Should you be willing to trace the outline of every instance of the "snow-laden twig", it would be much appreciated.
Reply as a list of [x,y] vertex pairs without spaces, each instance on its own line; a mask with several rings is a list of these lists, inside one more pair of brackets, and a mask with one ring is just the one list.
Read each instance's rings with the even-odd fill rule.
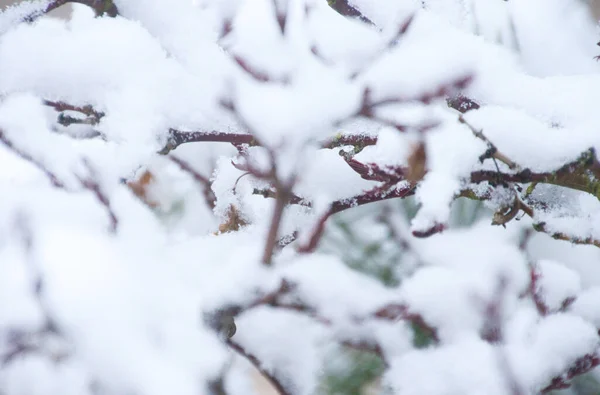
[[196,182],[201,185],[206,202],[210,209],[214,209],[216,202],[216,198],[211,188],[212,184],[208,177],[206,177],[194,169],[190,164],[178,157],[169,154],[168,158],[174,163],[183,171],[191,175]]
[[16,146],[6,135],[5,132],[0,129],[0,142],[7,148],[19,157],[35,166],[38,169],[43,172],[50,181],[53,186],[58,188],[65,189],[65,184],[60,180],[56,174],[49,169],[40,161],[35,158],[30,154]]
[[591,236],[585,238],[579,237],[581,236],[570,235],[566,232],[562,232],[558,231],[550,230],[545,222],[538,222],[533,225],[533,227],[536,231],[548,234],[551,238],[559,240],[568,241],[574,244],[587,245],[592,245],[600,248],[600,240],[597,239]]
[[374,25],[374,23],[358,9],[354,6],[353,6],[349,0],[327,0],[331,8],[332,8],[340,14],[347,17],[357,18],[362,21],[370,25]]
[[552,379],[549,385],[542,389],[541,393],[547,393],[554,390],[570,388],[572,379],[589,372],[593,369],[600,365],[600,355],[596,353],[585,355],[577,359],[566,372],[565,374],[556,377]]
[[284,386],[280,379],[265,369],[259,359],[240,344],[236,342],[229,338],[226,342],[229,347],[233,350],[239,355],[243,357],[253,365],[259,372],[275,389],[279,395],[293,395],[293,393]]
[[486,158],[490,157],[503,163],[507,165],[511,170],[515,170],[520,167],[513,161],[504,154],[498,150],[496,146],[485,136],[481,130],[477,130],[476,128],[466,121],[464,117],[461,114],[459,117],[459,122],[467,126],[471,131],[475,137],[481,140],[487,144],[488,148],[485,154],[480,157],[481,162]]
[[83,162],[84,166],[87,170],[88,174],[87,176],[77,176],[82,186],[86,189],[92,192],[98,202],[105,208],[110,220],[109,231],[114,234],[118,229],[119,221],[113,209],[109,199],[105,192],[103,190],[99,183],[96,171],[88,161],[84,159]]

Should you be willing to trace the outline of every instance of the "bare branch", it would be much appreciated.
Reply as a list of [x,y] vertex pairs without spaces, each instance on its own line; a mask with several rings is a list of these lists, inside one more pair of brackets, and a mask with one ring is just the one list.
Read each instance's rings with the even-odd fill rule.
[[211,210],[214,209],[216,202],[216,197],[212,189],[212,184],[209,179],[198,172],[194,169],[185,161],[170,154],[169,159],[180,167],[181,170],[188,173],[192,176],[194,180],[198,182],[202,187],[205,199],[207,204]]
[[33,255],[34,240],[33,233],[28,220],[24,213],[18,212],[15,219],[14,229],[26,257],[26,261],[29,267],[32,286],[32,291],[37,304],[41,311],[45,322],[39,329],[31,332],[26,332],[17,330],[9,332],[7,338],[9,349],[6,353],[0,356],[0,367],[7,365],[20,356],[31,353],[42,353],[56,362],[59,362],[69,356],[67,350],[44,350],[44,341],[50,336],[62,336],[57,323],[44,297],[44,285],[43,274]]
[[541,390],[542,393],[547,393],[554,390],[565,389],[570,387],[571,381],[574,377],[582,375],[590,371],[600,365],[600,357],[596,351],[595,353],[588,354],[576,360],[567,371],[565,374],[556,377],[552,379],[550,384]]
[[229,347],[233,350],[239,355],[242,356],[252,364],[260,373],[276,390],[280,395],[292,395],[292,392],[287,390],[280,380],[274,375],[269,372],[263,368],[262,364],[258,358],[253,354],[248,351],[241,345],[230,339],[229,338],[226,342]]
[[546,222],[538,222],[533,225],[533,227],[536,231],[548,234],[548,235],[554,239],[568,241],[574,244],[587,245],[592,245],[600,248],[600,240],[596,239],[591,236],[584,238],[578,236],[570,235],[565,232],[551,231],[553,230],[548,229]]
[[50,181],[53,186],[59,188],[64,189],[65,185],[58,177],[43,164],[28,153],[17,147],[13,143],[0,128],[0,142],[6,147],[18,156],[24,160],[30,163],[44,173]]
[[413,230],[412,232],[413,236],[420,238],[426,238],[438,233],[440,233],[446,230],[448,225],[443,223],[434,223],[433,225],[426,229],[422,230]]
[[418,327],[426,333],[437,343],[439,342],[437,331],[434,327],[426,323],[423,317],[419,314],[414,313],[410,311],[409,307],[403,304],[389,304],[376,311],[373,315],[374,318],[396,321],[399,320],[409,321]]
[[233,55],[232,57],[236,64],[250,76],[257,81],[265,83],[270,82],[275,82],[284,83],[284,84],[288,82],[288,78],[278,79],[264,72],[259,70],[253,66],[245,59],[237,55]]
[[287,19],[287,6],[288,8],[287,0],[282,0],[286,2],[282,5],[279,0],[272,0],[276,19],[280,29],[281,35],[285,34],[285,31]]
[[[276,198],[276,190],[271,188],[263,189],[253,188],[253,194],[262,196],[266,198]],[[291,194],[289,199],[288,204],[295,204],[304,206],[311,207],[311,203],[296,195]]]
[[214,131],[193,131],[187,132],[174,129],[169,129],[166,145],[159,153],[164,155],[175,149],[182,144],[196,142],[221,142],[230,143],[234,145],[239,145],[246,144],[252,146],[258,144],[251,134],[246,134],[230,133]]
[[98,122],[105,115],[103,112],[99,112],[94,109],[91,105],[81,106],[75,106],[64,102],[60,102],[45,100],[43,102],[44,105],[54,108],[57,112],[72,111],[81,113],[87,116],[95,118]]
[[464,114],[469,111],[479,109],[480,105],[473,100],[461,94],[455,96],[447,99],[448,106]]
[[475,137],[485,142],[488,146],[488,151],[484,155],[479,158],[482,163],[485,158],[490,157],[496,159],[505,164],[512,170],[518,169],[519,167],[515,162],[510,159],[505,155],[499,151],[495,145],[485,136],[481,130],[476,129],[469,123],[465,119],[461,114],[459,117],[459,122],[467,126],[472,132]]
[[475,171],[470,174],[470,182],[475,183],[479,183],[487,181],[497,183],[518,183],[522,184],[531,183],[545,183],[577,190],[591,194],[600,200],[600,164],[597,159],[595,150],[592,148],[583,153],[575,160],[552,172],[535,173],[528,169],[521,170],[515,173],[505,173],[489,171]]
[[112,233],[116,232],[118,228],[119,222],[113,210],[107,195],[104,192],[98,182],[96,172],[88,161],[84,159],[83,163],[89,173],[87,177],[77,176],[82,186],[92,192],[95,197],[101,205],[105,208],[110,219],[109,231]]
[[384,351],[380,344],[375,343],[367,341],[361,341],[345,340],[340,343],[344,346],[356,350],[360,351],[367,352],[377,355],[382,361],[386,369],[389,367],[389,363],[386,359]]
[[275,205],[273,212],[262,259],[262,263],[268,266],[270,266],[272,262],[272,257],[278,243],[278,236],[284,210],[289,200],[291,192],[291,187],[279,184],[276,188]]
[[343,16],[357,18],[363,22],[374,26],[374,23],[367,17],[362,13],[355,7],[351,5],[349,0],[327,0],[330,7]]
[[86,5],[93,9],[97,17],[98,16],[106,15],[110,17],[116,17],[119,13],[117,8],[112,0],[50,0],[38,10],[35,10],[22,18],[22,22],[32,22],[54,10],[68,3],[77,3]]
[[[404,198],[414,194],[415,187],[410,185],[403,187],[397,187],[392,189],[388,184],[383,186],[378,187],[352,198],[335,201],[331,204],[329,210],[322,214],[313,229],[308,239],[307,243],[298,247],[298,252],[305,253],[313,252],[318,246],[319,242],[323,235],[327,219],[332,215],[350,208],[379,201],[395,198]],[[294,240],[292,238],[288,243]]]

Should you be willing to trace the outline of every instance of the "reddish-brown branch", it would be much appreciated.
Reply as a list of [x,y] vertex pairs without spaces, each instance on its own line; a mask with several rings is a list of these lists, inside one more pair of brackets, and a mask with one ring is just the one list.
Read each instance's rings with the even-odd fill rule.
[[445,98],[452,95],[457,91],[465,89],[473,80],[473,75],[466,75],[441,85],[431,91],[422,93],[413,97],[407,97],[395,96],[373,100],[370,88],[365,88],[363,94],[362,103],[356,115],[371,118],[377,119],[374,113],[377,107],[395,104],[399,104],[415,102],[419,102],[425,104],[430,104],[433,100]]
[[461,114],[459,117],[459,122],[465,125],[470,129],[474,136],[484,142],[488,145],[488,152],[480,157],[480,161],[490,157],[502,162],[508,166],[512,170],[518,169],[519,167],[517,164],[497,149],[497,147],[484,135],[482,131],[477,129],[469,123],[466,120]]
[[385,352],[379,344],[361,340],[357,341],[350,340],[346,340],[341,342],[342,345],[349,348],[360,351],[367,352],[377,355],[383,362],[385,367],[388,368],[389,364],[385,356]]
[[398,186],[392,189],[387,186],[377,187],[351,198],[334,201],[331,205],[330,211],[332,215],[350,208],[361,206],[367,204],[390,199],[399,198],[403,198],[414,195],[415,190],[415,186],[407,184],[408,185]]
[[574,377],[582,375],[590,371],[600,365],[600,356],[596,353],[588,354],[576,360],[565,373],[552,379],[549,385],[541,390],[542,393],[547,393],[554,390],[565,389],[570,387],[571,381]]
[[426,323],[423,317],[419,314],[411,312],[407,305],[401,304],[389,304],[376,311],[373,315],[374,318],[396,321],[397,320],[402,320],[410,322],[426,333],[437,343],[439,339],[436,328]]
[[337,12],[343,16],[357,18],[362,21],[371,25],[374,25],[374,23],[354,6],[350,4],[349,0],[328,0],[328,4]]
[[44,105],[54,108],[57,112],[71,111],[78,112],[90,117],[100,120],[105,114],[101,112],[96,111],[91,105],[81,106],[75,106],[64,102],[60,102],[45,100],[43,102]]
[[292,392],[288,391],[279,379],[274,375],[266,370],[262,365],[259,359],[253,354],[248,351],[241,345],[237,343],[230,339],[227,339],[227,345],[239,355],[242,356],[252,364],[259,372],[276,390],[280,395],[292,395]]
[[229,133],[214,131],[182,131],[175,129],[169,129],[166,146],[158,153],[166,154],[183,144],[197,142],[219,142],[230,143],[234,145],[241,145],[245,144],[250,145],[256,145],[257,143],[253,136],[251,134],[239,133]]
[[528,169],[526,169],[513,173],[505,173],[494,171],[481,170],[472,172],[470,176],[470,182],[475,183],[487,182],[498,183],[545,183],[564,187],[589,193],[596,196],[596,190],[599,186],[599,182],[591,178],[588,172],[591,172],[598,179],[600,179],[600,165],[597,160],[594,149],[590,149],[582,154],[576,160],[565,165],[553,172],[535,173]]
[[289,200],[291,188],[281,185],[276,190],[275,205],[273,212],[265,246],[264,253],[262,259],[262,263],[268,266],[270,266],[272,262],[272,257],[278,242],[278,236],[284,210]]
[[178,165],[181,170],[190,174],[196,182],[198,182],[202,187],[203,193],[207,204],[211,210],[214,209],[216,202],[216,197],[212,189],[212,184],[208,178],[201,174],[192,167],[185,161],[177,157],[171,155],[169,158],[171,161]]
[[287,21],[287,4],[285,3],[281,4],[279,0],[272,0],[273,5],[276,19],[282,35],[285,34],[285,30]]
[[64,189],[65,187],[64,183],[51,171],[43,164],[28,153],[21,149],[15,146],[12,141],[8,138],[2,130],[0,130],[0,142],[6,147],[18,156],[24,160],[30,163],[43,172],[50,181],[53,186],[59,188]]
[[287,294],[297,286],[285,279],[282,279],[279,287],[275,290],[266,294],[248,305],[244,310],[250,309],[259,306],[264,305],[268,305],[273,306],[277,302],[279,298]]
[[265,73],[250,65],[248,61],[241,57],[236,55],[231,56],[237,65],[238,64],[242,70],[243,70],[250,76],[254,79],[260,82],[266,83],[267,82],[272,82],[273,78],[269,75]]
[[93,9],[97,17],[98,16],[107,15],[111,17],[116,17],[119,13],[117,8],[112,0],[53,0],[48,3],[45,8],[33,12],[21,19],[25,22],[32,22],[52,11],[69,3],[77,3],[86,5]]
[[447,227],[447,225],[443,223],[434,223],[433,225],[426,229],[420,230],[413,230],[412,232],[413,236],[417,237],[418,238],[426,238],[431,236],[435,234],[443,232]]
[[600,248],[600,240],[596,239],[591,236],[584,238],[568,234],[564,232],[552,231],[548,229],[545,222],[538,222],[533,225],[533,227],[536,231],[548,234],[551,237],[557,240],[561,240],[568,241],[574,244],[587,245],[593,245]]
[[541,292],[539,281],[541,277],[541,273],[538,271],[536,266],[530,263],[530,281],[528,291],[535,305],[538,312],[541,316],[545,316],[549,313],[549,309],[545,302]]
[[301,253],[309,253],[314,251],[317,247],[321,238],[322,238],[325,229],[325,225],[327,220],[332,214],[331,209],[322,214],[314,227],[312,232],[307,242],[298,246],[297,251]]
[[[175,149],[182,144],[200,142],[218,142],[229,143],[235,146],[245,145],[254,146],[259,145],[258,141],[251,134],[243,133],[230,133],[214,131],[182,131],[175,129],[170,129],[167,138],[167,145],[158,153],[165,154]],[[363,147],[377,144],[377,137],[367,135],[351,134],[349,135],[340,135],[324,141],[321,145],[322,148],[334,148],[342,146],[351,145],[358,147]]]
[[[266,198],[276,198],[276,192],[273,188],[264,189],[260,189],[256,188],[252,190],[254,195],[260,195]],[[308,201],[294,194],[290,194],[288,204],[295,204],[304,206],[311,207],[311,203]]]
[[312,252],[317,248],[325,229],[326,222],[329,218],[332,215],[350,208],[356,207],[367,204],[394,198],[404,198],[414,194],[414,187],[409,185],[402,187],[397,187],[392,189],[388,184],[383,186],[378,187],[352,198],[335,201],[331,204],[329,209],[320,216],[309,237],[306,243],[298,247],[298,251],[302,253],[308,253]]
[[95,197],[98,201],[105,209],[108,214],[110,221],[109,232],[114,233],[117,231],[119,223],[118,219],[112,208],[111,204],[107,196],[102,189],[97,180],[97,176],[95,171],[87,160],[84,160],[84,165],[87,169],[89,174],[87,177],[83,177],[77,176],[82,186],[92,192]]
[[465,113],[469,111],[479,109],[480,105],[473,100],[460,94],[450,98],[447,101],[448,106],[462,113]]
[[407,170],[404,166],[380,166],[375,163],[362,163],[353,158],[345,158],[346,163],[365,180],[384,182],[391,184],[392,183],[396,183],[405,179],[406,178]]
[[322,143],[321,147],[330,149],[342,146],[352,145],[353,146],[362,147],[374,145],[377,143],[377,136],[356,134],[340,134],[340,135],[325,141]]

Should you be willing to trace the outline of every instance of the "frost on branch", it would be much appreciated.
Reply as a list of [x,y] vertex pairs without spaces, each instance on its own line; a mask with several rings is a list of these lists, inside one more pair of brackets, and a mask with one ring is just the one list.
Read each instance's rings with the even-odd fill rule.
[[[39,0],[11,5],[0,16],[0,394],[258,394],[257,376],[278,394],[357,393],[369,385],[393,394],[533,394],[568,388],[581,392],[583,380],[594,383],[598,376],[600,312],[600,150],[600,90],[594,25],[582,4],[559,0],[491,1],[202,0],[86,1]],[[48,18],[45,13],[73,2],[74,16],[67,21]]]

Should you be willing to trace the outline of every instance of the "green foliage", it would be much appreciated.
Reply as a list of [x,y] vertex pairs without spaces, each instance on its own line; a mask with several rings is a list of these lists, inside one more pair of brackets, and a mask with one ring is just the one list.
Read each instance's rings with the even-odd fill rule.
[[332,395],[363,395],[362,391],[365,385],[378,378],[384,371],[384,364],[380,357],[371,353],[348,349],[344,349],[336,355],[333,363],[326,367],[324,380],[318,393]]

